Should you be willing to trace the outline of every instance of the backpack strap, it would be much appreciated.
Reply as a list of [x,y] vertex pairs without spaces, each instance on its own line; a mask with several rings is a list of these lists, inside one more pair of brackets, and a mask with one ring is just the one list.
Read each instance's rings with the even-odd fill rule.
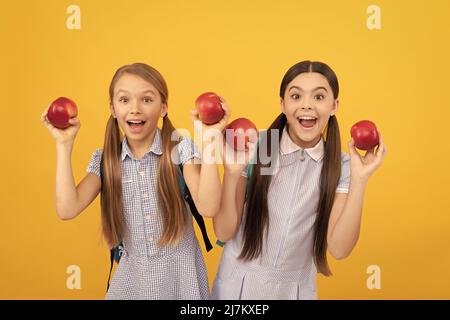
[[193,200],[189,190],[186,184],[183,174],[183,166],[181,163],[178,167],[180,188],[182,192],[183,196],[185,200],[188,204],[191,212],[195,219],[201,231],[207,252],[209,252],[213,247],[209,239],[203,217],[198,211]]
[[110,268],[108,278],[107,284],[107,288],[106,292],[108,292],[110,285],[111,274],[112,272],[114,262],[115,248],[114,248],[110,250]]
[[114,263],[115,260],[118,263],[122,254],[123,245],[123,241],[121,241],[119,245],[111,249],[110,250],[110,267],[108,279],[107,284],[107,291],[109,290],[110,284],[111,275]]

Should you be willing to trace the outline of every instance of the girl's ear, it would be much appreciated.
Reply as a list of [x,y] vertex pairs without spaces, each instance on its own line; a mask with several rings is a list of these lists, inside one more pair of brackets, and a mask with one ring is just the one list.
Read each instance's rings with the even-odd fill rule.
[[166,103],[163,103],[162,106],[161,112],[161,116],[163,119],[166,115],[168,111],[168,108]]
[[112,103],[110,105],[110,109],[111,115],[114,117],[112,118],[116,118],[114,107]]
[[285,113],[284,110],[285,108],[284,103],[284,99],[282,98],[280,98],[280,110],[283,114]]
[[334,102],[333,108],[331,114],[331,116],[334,116],[336,113],[338,109],[339,105],[339,101],[337,98]]

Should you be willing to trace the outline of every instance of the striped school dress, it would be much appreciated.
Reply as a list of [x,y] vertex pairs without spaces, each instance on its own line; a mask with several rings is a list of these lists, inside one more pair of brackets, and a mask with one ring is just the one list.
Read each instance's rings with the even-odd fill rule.
[[[316,219],[319,196],[319,184],[324,152],[324,143],[322,139],[314,147],[307,149],[301,149],[290,138],[285,127],[282,133],[280,144],[277,170],[272,178],[268,193],[269,225],[267,236],[263,241],[262,254],[256,259],[246,262],[238,259],[242,246],[244,218],[241,221],[241,225],[234,239],[225,244],[220,263],[213,286],[212,293],[212,299],[245,299],[262,300],[267,299],[312,300],[317,299],[316,280],[317,272],[313,257],[314,225]],[[348,193],[350,175],[350,157],[342,152],[341,175],[336,192]]]
[[[175,246],[158,246],[157,242],[162,234],[163,224],[161,208],[158,197],[157,182],[157,160],[162,154],[162,141],[160,129],[157,129],[153,143],[148,152],[140,159],[136,159],[132,153],[125,137],[122,143],[122,151],[120,159],[122,172],[122,191],[126,233],[123,252],[107,293],[106,299],[205,299],[210,298],[207,274],[202,252],[194,232],[191,213],[187,212],[189,221],[183,237],[179,244]],[[180,160],[183,164],[195,157],[201,160],[201,156],[192,140],[184,137],[178,144],[178,149]],[[100,165],[102,150],[96,150],[86,171],[100,176]]]

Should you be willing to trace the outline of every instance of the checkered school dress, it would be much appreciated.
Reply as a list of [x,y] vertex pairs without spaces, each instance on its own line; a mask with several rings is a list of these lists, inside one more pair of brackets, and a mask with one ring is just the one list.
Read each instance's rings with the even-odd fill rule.
[[[157,194],[157,161],[162,153],[162,141],[160,129],[157,129],[153,143],[148,152],[139,160],[134,157],[127,143],[126,136],[123,140],[121,158],[123,202],[126,231],[123,253],[112,280],[105,299],[209,299],[209,285],[203,256],[192,225],[192,217],[188,207],[189,222],[184,235],[179,244],[175,246],[158,246],[157,242],[162,233],[163,227],[162,213]],[[194,157],[200,159],[201,155],[192,140],[184,137],[178,144],[180,159],[183,164]],[[102,150],[96,150],[93,155],[86,172],[100,176],[100,165]]]
[[[241,219],[241,225],[235,238],[225,244],[217,274],[213,285],[212,294],[212,299],[241,299],[264,300],[280,299],[289,300],[317,300],[316,279],[317,272],[313,255],[314,225],[317,214],[317,207],[319,199],[319,185],[324,153],[324,143],[321,139],[316,146],[308,149],[301,149],[290,138],[285,127],[283,131],[280,146],[278,168],[272,178],[268,193],[269,225],[267,234],[264,238],[262,253],[258,258],[250,261],[245,261],[238,259],[243,245],[243,228],[245,219]],[[350,157],[342,152],[341,163],[341,175],[336,192],[348,193],[350,177]],[[246,176],[245,171],[241,175]]]

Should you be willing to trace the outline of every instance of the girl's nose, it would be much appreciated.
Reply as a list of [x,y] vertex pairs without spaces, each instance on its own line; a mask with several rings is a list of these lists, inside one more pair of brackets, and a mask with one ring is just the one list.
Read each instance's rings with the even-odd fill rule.
[[135,102],[131,104],[130,113],[140,113],[139,110],[139,104],[136,102]]

